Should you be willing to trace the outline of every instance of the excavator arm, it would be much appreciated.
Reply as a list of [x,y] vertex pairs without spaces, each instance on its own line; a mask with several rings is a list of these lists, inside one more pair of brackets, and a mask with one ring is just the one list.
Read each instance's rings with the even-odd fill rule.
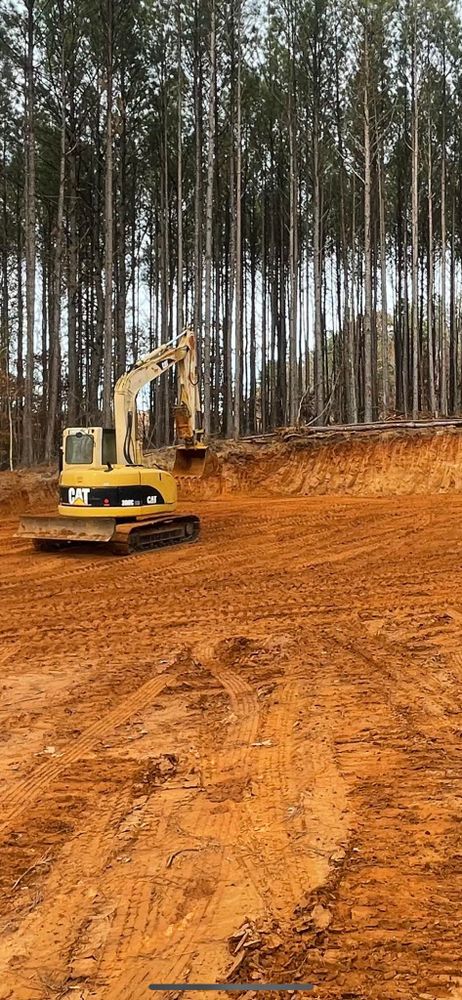
[[195,334],[186,329],[177,339],[161,345],[134,365],[131,370],[120,377],[115,386],[114,399],[114,417],[117,465],[138,465],[140,461],[137,433],[137,419],[136,398],[141,389],[176,366],[178,382],[178,402],[174,409],[176,448],[176,457],[173,476],[198,475],[203,467],[207,448],[202,442],[203,430],[200,426],[201,417]]

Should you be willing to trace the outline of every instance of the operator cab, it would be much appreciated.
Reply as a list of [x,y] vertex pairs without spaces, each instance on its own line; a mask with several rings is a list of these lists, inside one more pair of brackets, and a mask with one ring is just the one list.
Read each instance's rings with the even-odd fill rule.
[[92,468],[111,468],[116,462],[116,452],[115,429],[97,427],[95,428],[68,428],[64,431],[62,448],[60,450],[60,472],[67,468],[71,469],[76,466],[86,466]]

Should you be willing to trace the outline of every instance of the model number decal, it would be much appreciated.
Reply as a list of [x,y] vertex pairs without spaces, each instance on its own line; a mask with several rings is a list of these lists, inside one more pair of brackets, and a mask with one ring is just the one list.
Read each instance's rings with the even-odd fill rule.
[[121,506],[133,506],[135,505],[135,501],[132,499],[122,499],[121,502]]
[[71,504],[81,504],[88,505],[88,499],[90,491],[90,488],[80,488],[70,487],[68,491],[68,502]]

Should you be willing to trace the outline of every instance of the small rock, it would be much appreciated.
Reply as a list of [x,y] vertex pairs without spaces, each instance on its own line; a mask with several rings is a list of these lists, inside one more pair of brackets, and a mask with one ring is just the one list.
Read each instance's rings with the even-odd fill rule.
[[340,863],[346,858],[346,852],[343,848],[339,848],[333,852],[330,856],[329,861],[335,863]]
[[280,935],[274,932],[270,932],[265,938],[264,944],[265,950],[269,951],[273,951],[278,949],[283,943],[283,941]]
[[326,930],[332,922],[333,916],[329,908],[320,903],[317,903],[311,912],[311,918],[315,928],[318,931]]
[[96,967],[96,961],[94,956],[85,956],[87,957],[76,958],[71,964],[69,972],[69,978],[74,981],[81,981],[86,979],[93,975]]

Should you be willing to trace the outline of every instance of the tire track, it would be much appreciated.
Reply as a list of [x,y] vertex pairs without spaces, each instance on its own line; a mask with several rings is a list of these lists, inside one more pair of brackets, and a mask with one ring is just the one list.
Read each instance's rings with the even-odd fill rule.
[[[113,934],[121,943],[115,955],[110,950],[100,971],[114,967],[114,962],[131,966],[112,982],[107,995],[119,1000],[136,1000],[151,979],[174,981],[183,977],[191,962],[199,942],[211,937],[227,888],[227,873],[233,868],[227,856],[230,846],[244,866],[248,876],[269,912],[278,912],[281,918],[287,918],[307,890],[320,880],[315,876],[319,866],[313,868],[309,879],[284,826],[282,796],[293,760],[288,748],[300,690],[296,682],[290,683],[283,689],[281,704],[276,707],[271,729],[278,736],[268,761],[257,755],[256,771],[274,795],[271,811],[277,820],[271,827],[271,844],[261,833],[262,815],[244,800],[243,805],[230,801],[227,814],[218,817],[211,815],[206,803],[200,803],[194,822],[205,840],[212,836],[219,845],[217,863],[213,871],[216,888],[211,897],[193,905],[189,921],[178,926],[169,945],[154,954],[155,969],[146,971],[146,961],[139,957],[140,951],[159,939],[159,908],[155,904],[147,924],[152,888],[150,880],[144,880],[140,889],[136,879],[133,884],[134,902],[122,908]],[[226,742],[223,749],[228,771],[245,780],[254,772],[250,768],[251,744],[255,742],[259,727],[260,710],[257,692],[246,680],[222,664],[217,649],[221,642],[200,642],[194,648],[195,658],[222,686],[229,696],[230,705],[239,722],[229,749]],[[191,865],[178,900],[188,899],[188,879],[194,880],[195,867]],[[211,784],[224,773],[220,766],[207,774]]]
[[17,782],[3,798],[1,803],[3,816],[0,825],[0,833],[6,832],[14,821],[40,798],[44,790],[64,772],[66,768],[75,763],[86,753],[94,748],[95,744],[105,735],[119,725],[129,720],[132,715],[153,699],[168,685],[174,683],[172,675],[164,674],[148,681],[130,695],[110,713],[87,728],[84,734],[62,752],[58,760],[46,762],[21,781]]
[[[24,966],[23,973],[36,972],[36,960],[28,964],[31,957],[27,941],[41,939],[41,986],[48,977],[51,984],[59,977],[63,954],[69,961],[69,941],[78,941],[81,927],[93,919],[98,907],[98,896],[93,888],[94,880],[109,862],[114,846],[114,831],[127,809],[130,799],[130,788],[125,786],[105,796],[99,796],[97,805],[90,786],[83,823],[68,843],[68,849],[64,851],[59,846],[53,847],[51,868],[46,877],[46,892],[39,908],[32,907],[21,922],[16,936],[4,936],[0,953],[0,982],[7,987],[18,948],[30,957]],[[35,1000],[40,985],[36,977],[27,975],[28,986],[24,983],[21,988],[21,994],[14,992],[22,1000]],[[17,902],[21,906],[21,891],[10,899],[11,920],[15,920]],[[69,795],[68,781],[62,790],[65,796]],[[41,894],[40,881],[38,887],[34,886],[33,893]],[[68,978],[63,970],[61,982]]]
[[[375,542],[387,543],[387,539],[396,536],[396,530],[394,526],[388,531],[382,530],[375,535],[367,534],[367,541],[346,547],[344,536],[342,536],[341,551],[325,555],[325,548],[321,543],[318,555],[314,554],[313,559],[304,564],[316,566],[326,562],[335,562],[356,557],[377,548]],[[158,579],[172,558],[172,554],[166,551],[156,555],[156,566],[152,568],[153,553],[143,553],[132,557],[124,563],[124,583],[120,585],[125,591],[127,580],[137,579],[145,566],[148,570],[144,577]],[[114,568],[114,556],[107,557],[102,552],[100,558],[63,571],[63,559],[58,556],[53,556],[53,566],[56,562],[58,593],[62,592],[62,582],[78,575],[96,569],[99,577]],[[307,516],[298,512],[282,520],[279,529],[290,538],[291,546],[307,534]],[[187,575],[202,574],[204,569],[208,571],[221,568],[225,560],[220,554],[214,557],[208,554],[192,557],[188,556],[186,571]],[[233,540],[228,537],[226,562],[229,570],[230,560],[234,553],[239,554],[242,550],[244,540],[239,529],[239,535]],[[276,540],[265,548],[263,557],[257,558],[257,567],[266,566],[268,560],[280,547],[280,542]],[[323,541],[323,535],[329,535],[333,530],[338,534],[338,525],[320,523],[317,527],[317,545]],[[173,580],[185,577],[185,566],[181,564],[176,568],[169,565],[169,578]],[[232,560],[233,571],[239,572],[249,559],[249,553]],[[95,580],[92,589],[93,596],[106,592],[106,582]],[[0,590],[6,591],[18,586],[18,582],[0,583]],[[409,514],[408,518],[401,518],[401,523],[409,521],[411,526],[415,529],[415,515]],[[39,599],[43,600],[43,575],[36,580],[42,587]],[[203,544],[212,547],[215,541],[211,539],[201,539]],[[258,517],[259,533],[263,519]],[[255,517],[249,521],[249,527],[255,524]],[[266,518],[266,523],[271,524],[275,519]],[[376,517],[371,514],[371,520],[375,523]],[[51,590],[47,596],[56,596]],[[364,529],[364,518],[360,526]]]
[[[261,828],[269,820],[265,805],[263,815],[258,811],[258,795],[250,803],[244,799],[244,816],[240,817],[237,842],[239,855],[250,877],[267,904],[272,904],[275,910],[291,908],[299,898],[300,880],[293,872],[291,864],[291,851],[285,856],[284,867],[281,870],[281,857],[289,845],[288,839],[280,829],[281,816],[271,829],[271,844],[261,833]],[[258,785],[264,782],[270,798],[269,812],[275,816],[282,812],[281,797],[282,786],[279,755],[277,748],[289,727],[284,699],[285,692],[281,691],[280,702],[269,719],[265,718],[265,732],[271,731],[273,744],[268,753],[266,748],[257,748],[252,773],[256,775]],[[258,705],[258,695],[246,681],[228,669],[214,665],[214,657],[208,657],[208,668],[229,694],[232,708],[237,711],[240,696]],[[253,743],[257,733],[257,727],[251,737]],[[251,859],[256,857],[259,862],[259,868]],[[244,818],[249,829],[242,829]]]
[[[201,830],[201,838],[205,841],[212,839],[217,846],[214,852],[215,863],[213,873],[216,889],[211,896],[194,903],[192,913],[185,926],[175,929],[170,942],[160,955],[156,949],[155,970],[147,971],[145,960],[141,970],[137,962],[125,971],[112,983],[107,995],[116,1000],[138,1000],[141,991],[153,977],[175,980],[188,966],[197,941],[208,932],[212,933],[214,920],[226,891],[227,873],[232,866],[228,854],[231,846],[235,841],[238,830],[239,814],[235,803],[230,802],[228,812],[216,815],[211,812],[209,803],[197,796],[198,811],[195,816],[195,827]],[[221,666],[216,666],[215,655],[217,643],[199,643],[194,650],[196,660],[222,685],[229,695],[230,703],[237,720],[230,739],[227,760],[228,769],[237,771],[242,778],[249,774],[249,755],[258,727],[259,705],[256,691],[243,680]],[[151,885],[146,883],[134,911],[130,915],[130,928],[126,924],[126,916],[121,915],[117,923],[117,932],[123,941],[123,951],[113,954],[112,949],[106,954],[100,971],[104,977],[105,968],[113,967],[115,958],[120,964],[138,953],[139,942],[158,941],[158,907],[150,915],[147,895],[151,893]],[[187,881],[181,893],[181,898],[189,898]],[[190,877],[194,877],[195,869],[192,865]],[[211,780],[220,775],[219,770],[216,775],[210,774]]]
[[[288,834],[284,809],[289,807],[290,800],[287,791],[285,768],[292,769],[292,726],[296,716],[296,686],[289,682],[278,693],[278,702],[270,710],[265,722],[264,730],[271,742],[268,748],[262,747],[257,751],[255,771],[258,786],[264,786],[266,792],[264,802],[259,808],[258,800],[246,808],[250,832],[251,854],[255,853],[260,859],[267,878],[267,886],[270,890],[271,910],[286,918],[300,900],[304,883],[304,870]],[[271,824],[270,837],[261,837],[260,828],[267,826]]]

